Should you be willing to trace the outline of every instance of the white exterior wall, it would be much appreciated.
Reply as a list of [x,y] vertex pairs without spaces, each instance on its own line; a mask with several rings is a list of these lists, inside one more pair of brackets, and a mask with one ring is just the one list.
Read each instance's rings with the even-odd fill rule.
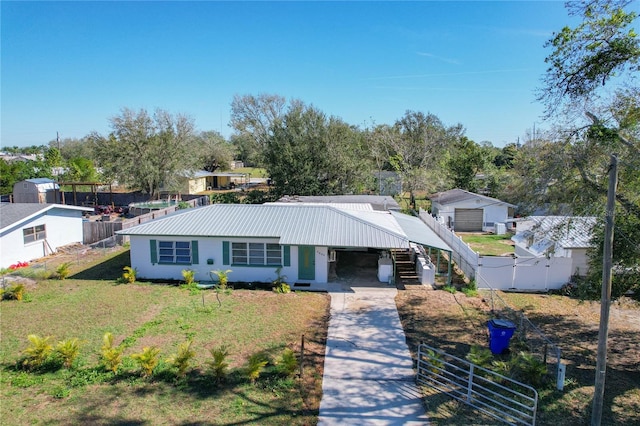
[[[0,237],[0,267],[4,268],[21,261],[31,261],[47,255],[63,246],[76,243],[83,243],[82,211],[53,208],[25,223],[17,224]],[[36,226],[44,224],[46,229],[46,243],[42,240],[26,244],[24,242],[23,229]]]
[[[483,224],[491,223],[491,224],[499,222],[504,223],[509,220],[508,211],[509,207],[505,204],[501,203],[491,205],[489,201],[478,199],[473,200],[466,200],[455,203],[444,205],[433,201],[432,208],[437,210],[437,215],[444,219],[443,223],[447,226],[451,223],[455,223],[455,209],[483,209]],[[493,231],[495,226],[491,225],[489,226],[483,226],[483,231]]]
[[575,248],[570,250],[566,250],[570,253],[569,255],[572,259],[572,274],[578,273],[583,276],[587,273],[589,268],[588,263],[589,259],[587,253],[588,249],[584,248]]
[[[230,282],[270,282],[276,279],[276,266],[249,266],[223,265],[223,241],[236,242],[254,242],[279,244],[278,239],[250,238],[213,238],[201,237],[197,238],[179,237],[160,237],[138,236],[130,236],[131,252],[131,266],[135,268],[139,277],[143,279],[154,279],[183,280],[182,270],[189,269],[196,271],[195,281],[212,281],[209,272],[213,270],[232,270],[228,276]],[[199,263],[190,265],[174,265],[152,264],[151,259],[150,240],[179,241],[198,241]],[[327,283],[328,277],[328,249],[324,247],[315,247],[315,280],[303,282],[318,283]],[[291,284],[298,281],[298,246],[290,246],[290,266],[282,266],[281,275],[286,276],[286,282]],[[213,259],[213,264],[208,264],[207,259]]]

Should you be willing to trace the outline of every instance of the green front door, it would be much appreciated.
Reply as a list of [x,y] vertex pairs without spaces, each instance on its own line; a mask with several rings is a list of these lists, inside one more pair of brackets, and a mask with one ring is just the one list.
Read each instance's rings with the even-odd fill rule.
[[315,280],[315,247],[311,246],[298,246],[298,279],[303,280]]

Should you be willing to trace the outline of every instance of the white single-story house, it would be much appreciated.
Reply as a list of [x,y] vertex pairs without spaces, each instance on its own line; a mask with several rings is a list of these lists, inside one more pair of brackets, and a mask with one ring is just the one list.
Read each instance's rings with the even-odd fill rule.
[[13,189],[13,203],[60,203],[60,189],[57,182],[48,178],[35,178],[33,179],[29,179],[15,183]]
[[592,231],[597,222],[597,218],[593,217],[561,216],[531,216],[523,219],[516,219],[517,227],[517,233],[511,238],[515,243],[515,252],[516,256],[551,257],[563,257],[572,259],[572,274],[585,275],[588,270],[588,259],[587,252],[591,245]]
[[439,221],[455,231],[462,232],[496,232],[496,224],[505,224],[505,229],[510,229],[514,214],[515,205],[490,197],[459,189],[454,189],[434,194],[429,197],[432,203],[431,212]]
[[5,268],[18,262],[30,261],[54,253],[60,247],[76,243],[83,243],[83,214],[94,209],[67,205],[53,204],[19,203],[1,203],[0,208],[0,267]]
[[[187,171],[181,173],[177,178],[178,186],[176,190],[184,194],[195,194],[214,189],[231,189],[237,186],[244,185],[249,183],[249,176],[245,173],[221,172],[210,172],[203,170]],[[162,190],[168,190],[166,187]]]
[[345,206],[341,208],[331,205],[309,205],[292,203],[261,205],[233,204],[215,204],[199,208],[182,210],[168,216],[118,232],[130,239],[131,266],[137,269],[138,276],[145,279],[182,280],[182,271],[186,269],[194,270],[196,281],[211,281],[210,271],[230,269],[229,280],[233,282],[273,282],[278,268],[294,289],[327,290],[331,263],[336,261],[336,251],[379,252],[382,259],[392,249],[410,249],[412,243],[450,252],[450,248],[418,218],[395,212],[374,210],[370,207],[355,209]]

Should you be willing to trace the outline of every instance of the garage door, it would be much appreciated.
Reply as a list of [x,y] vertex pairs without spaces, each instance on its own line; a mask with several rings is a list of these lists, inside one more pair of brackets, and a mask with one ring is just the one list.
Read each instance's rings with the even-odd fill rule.
[[454,231],[460,231],[465,232],[482,231],[483,217],[483,209],[461,209],[455,208],[454,227]]

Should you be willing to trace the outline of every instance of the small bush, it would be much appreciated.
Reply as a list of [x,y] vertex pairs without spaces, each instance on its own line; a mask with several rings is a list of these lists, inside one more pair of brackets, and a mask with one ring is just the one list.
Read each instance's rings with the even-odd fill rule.
[[252,384],[254,384],[261,374],[268,361],[262,353],[257,353],[250,356],[244,370],[245,375],[249,379]]
[[2,300],[13,300],[22,301],[25,295],[25,288],[24,284],[16,284],[11,286],[7,289],[2,292]]
[[56,269],[56,277],[60,280],[65,280],[70,274],[70,268],[72,264],[72,262],[67,262],[60,264]]
[[188,270],[182,270],[182,274],[185,284],[188,286],[194,283],[195,279],[195,271],[186,269]]
[[455,294],[457,291],[456,287],[451,285],[445,285],[443,288],[443,290],[448,292],[452,294]]
[[291,290],[290,286],[286,283],[281,283],[276,286],[273,287],[273,291],[277,293],[282,294],[290,293],[292,291]]
[[213,358],[213,360],[207,362],[216,382],[221,382],[225,380],[227,375],[227,370],[229,365],[227,361],[228,353],[228,349],[226,345],[224,345],[218,348],[212,348],[210,352]]
[[283,352],[281,356],[276,365],[276,371],[280,374],[289,377],[296,373],[298,366],[298,362],[294,351],[287,347]]
[[520,352],[512,361],[513,369],[516,375],[520,380],[533,386],[539,386],[543,384],[547,371],[547,366],[535,356],[532,353]]
[[191,341],[187,341],[180,344],[178,348],[178,352],[170,357],[167,361],[170,364],[178,370],[178,376],[182,377],[186,374],[186,370],[188,369],[191,359],[195,357],[195,351],[191,350]]
[[210,275],[215,282],[214,276],[218,278],[218,283],[217,287],[222,290],[226,290],[227,289],[228,281],[228,274],[232,272],[233,271],[229,269],[224,271],[220,270],[216,270],[210,271]]
[[124,271],[122,275],[121,279],[123,283],[132,284],[136,282],[137,276],[137,271],[136,269],[129,266],[125,266],[123,269]]
[[23,351],[24,357],[21,362],[22,366],[29,369],[36,369],[42,366],[53,352],[53,347],[49,341],[53,338],[50,336],[42,338],[34,334],[32,334],[27,337],[31,345]]
[[486,348],[483,348],[477,345],[473,345],[470,349],[470,351],[465,357],[469,362],[473,363],[482,367],[487,367],[491,360],[492,360],[493,356],[490,350]]
[[477,286],[475,279],[470,281],[463,286],[461,290],[467,297],[474,297],[478,295]]
[[75,338],[70,338],[57,343],[55,350],[56,355],[60,357],[65,368],[69,369],[72,367],[73,363],[79,354],[81,345],[79,339]]
[[119,367],[122,362],[122,356],[123,348],[117,347],[113,347],[113,337],[112,333],[108,332],[103,336],[102,357],[102,363],[108,371],[112,371],[115,375]]
[[157,367],[159,360],[158,355],[159,357],[160,350],[155,347],[144,347],[142,353],[136,353],[131,355],[131,358],[136,361],[141,368],[144,377],[150,377],[153,373],[154,369]]

